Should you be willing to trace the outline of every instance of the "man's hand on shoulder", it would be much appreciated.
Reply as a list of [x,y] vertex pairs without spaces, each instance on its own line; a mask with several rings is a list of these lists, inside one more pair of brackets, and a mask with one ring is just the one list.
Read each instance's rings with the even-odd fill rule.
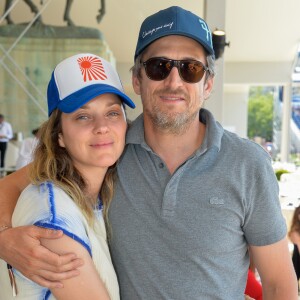
[[41,285],[50,288],[57,288],[62,287],[61,280],[67,279],[78,275],[80,271],[76,269],[83,264],[82,260],[76,257],[76,255],[71,253],[59,255],[48,250],[48,249],[41,245],[40,239],[55,239],[59,238],[63,235],[63,231],[58,231],[32,226],[23,226],[21,227],[9,228],[0,232],[0,257],[16,269],[20,271],[24,276]]

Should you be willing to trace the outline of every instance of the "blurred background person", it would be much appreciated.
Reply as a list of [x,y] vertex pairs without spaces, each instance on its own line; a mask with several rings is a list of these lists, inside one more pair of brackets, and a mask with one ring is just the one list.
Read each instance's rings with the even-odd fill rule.
[[248,272],[246,285],[245,292],[246,295],[251,296],[251,299],[259,300],[263,300],[263,297],[262,286],[259,280],[256,278],[255,271],[250,268],[249,268]]
[[19,154],[16,163],[16,169],[19,169],[31,162],[32,162],[33,158],[33,154],[36,147],[38,143],[39,133],[39,128],[36,128],[32,130],[32,137],[25,138],[22,142],[21,146],[20,147]]
[[300,246],[300,206],[298,206],[295,210],[293,216],[289,232],[288,231],[288,236],[290,240],[294,245],[293,253],[292,255],[292,259],[294,267],[298,282],[298,289],[299,289],[300,269],[300,256],[299,252]]
[[7,148],[7,143],[8,145],[9,140],[13,138],[13,134],[12,127],[10,123],[6,122],[3,114],[0,114],[0,168],[4,168],[5,156]]

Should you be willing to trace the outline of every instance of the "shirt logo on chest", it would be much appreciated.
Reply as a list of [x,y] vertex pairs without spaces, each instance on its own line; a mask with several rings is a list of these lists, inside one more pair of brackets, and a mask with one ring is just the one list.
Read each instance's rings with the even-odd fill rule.
[[209,202],[211,203],[209,204],[216,205],[224,205],[225,203],[224,199],[216,197],[211,197],[213,198],[210,198]]

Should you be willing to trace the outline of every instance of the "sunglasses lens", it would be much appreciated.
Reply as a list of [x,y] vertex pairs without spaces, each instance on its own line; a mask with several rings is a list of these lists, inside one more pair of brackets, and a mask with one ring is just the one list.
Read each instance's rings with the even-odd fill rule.
[[159,81],[163,80],[168,77],[173,67],[176,66],[179,70],[180,77],[186,82],[191,83],[195,83],[199,82],[202,78],[205,72],[205,67],[201,62],[194,60],[177,60],[179,61],[163,58],[156,57],[158,58],[151,58],[144,62],[145,70],[148,78],[155,81]]
[[183,80],[190,83],[194,83],[199,82],[202,78],[205,72],[205,69],[201,62],[189,60],[182,60],[184,61],[180,61],[180,74]]
[[172,64],[169,60],[158,58],[151,58],[145,62],[145,70],[148,77],[152,80],[159,81],[165,79],[169,74],[172,68]]

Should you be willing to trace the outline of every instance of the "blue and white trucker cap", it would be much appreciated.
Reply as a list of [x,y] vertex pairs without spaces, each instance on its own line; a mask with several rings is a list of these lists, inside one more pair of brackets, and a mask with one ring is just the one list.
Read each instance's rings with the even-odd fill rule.
[[149,44],[162,37],[172,35],[179,35],[188,37],[193,39],[200,43],[210,55],[214,55],[211,32],[206,22],[201,18],[189,11],[177,6],[173,6],[160,11],[146,18],[142,24],[140,30],[134,58],[135,59]]
[[57,65],[52,74],[51,79],[48,85],[47,95],[48,103],[48,115],[50,116],[54,109],[58,108],[60,110],[65,113],[69,113],[73,112],[94,98],[103,94],[110,93],[118,95],[123,103],[134,109],[135,105],[129,97],[125,94],[118,74],[112,65],[101,57],[88,53],[84,53],[75,55],[64,60]]

